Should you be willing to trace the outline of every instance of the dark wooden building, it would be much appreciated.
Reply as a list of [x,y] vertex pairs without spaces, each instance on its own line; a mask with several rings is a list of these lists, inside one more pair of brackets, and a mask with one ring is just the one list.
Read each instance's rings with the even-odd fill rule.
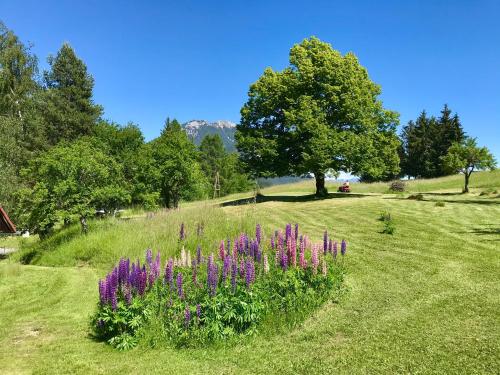
[[16,233],[16,228],[3,208],[0,205],[0,233],[12,233],[12,234]]

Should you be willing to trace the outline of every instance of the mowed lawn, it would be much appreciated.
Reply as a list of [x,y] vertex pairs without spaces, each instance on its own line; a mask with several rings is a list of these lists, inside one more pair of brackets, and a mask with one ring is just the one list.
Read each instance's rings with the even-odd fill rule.
[[[335,195],[325,200],[291,199],[286,197],[310,192],[310,186],[299,190],[292,185],[264,190],[264,194],[275,194],[263,203],[209,208],[206,203],[190,204],[185,210],[149,219],[137,219],[96,226],[86,239],[79,236],[72,237],[32,259],[38,265],[22,265],[13,259],[0,261],[0,373],[100,373],[231,374],[298,373],[307,374],[326,373],[499,374],[500,364],[500,200],[497,193],[479,194],[482,190],[498,184],[497,179],[467,195],[458,194],[461,179],[442,186],[429,185],[423,201],[409,199],[401,195],[364,194],[356,195]],[[289,222],[300,224],[303,231],[319,242],[325,228],[337,239],[345,238],[349,242],[345,290],[339,301],[327,303],[301,325],[284,334],[261,334],[238,345],[209,347],[198,349],[149,348],[144,345],[127,352],[119,352],[89,337],[88,320],[97,303],[97,281],[107,270],[113,257],[141,254],[149,239],[153,248],[172,253],[180,221],[193,222],[199,216],[204,218],[206,230],[205,247],[239,230],[252,228],[256,222],[263,223],[265,235]],[[389,211],[394,218],[396,230],[394,235],[381,234],[382,223],[376,219],[385,211]],[[363,193],[371,192],[363,185],[358,185]],[[436,206],[436,200],[445,201],[444,207]]]

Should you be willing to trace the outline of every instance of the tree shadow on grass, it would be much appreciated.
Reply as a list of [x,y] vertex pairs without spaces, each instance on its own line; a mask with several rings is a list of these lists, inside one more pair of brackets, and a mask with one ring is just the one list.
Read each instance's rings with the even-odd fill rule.
[[472,230],[467,232],[468,233],[477,235],[482,236],[497,236],[493,239],[485,240],[486,241],[500,241],[500,227],[496,226],[496,224],[487,224],[485,225],[486,226],[473,228]]
[[294,196],[282,195],[258,195],[255,197],[246,198],[229,201],[221,203],[221,206],[225,207],[228,206],[233,206],[244,205],[254,203],[277,202],[300,202],[319,201],[329,199],[361,198],[371,196],[367,194],[351,193],[330,193],[324,197],[318,197],[314,194]]
[[[423,202],[432,202],[430,203],[442,202],[454,204],[471,204],[492,205],[500,205],[500,201],[496,200],[482,199],[458,199],[454,200],[448,199],[429,199],[425,198],[425,195],[437,194],[439,193],[419,193],[408,196],[410,197],[388,197],[384,199],[407,200]],[[416,198],[417,195],[422,195],[424,198]],[[460,193],[455,195],[461,195]],[[447,194],[446,192],[442,194]]]

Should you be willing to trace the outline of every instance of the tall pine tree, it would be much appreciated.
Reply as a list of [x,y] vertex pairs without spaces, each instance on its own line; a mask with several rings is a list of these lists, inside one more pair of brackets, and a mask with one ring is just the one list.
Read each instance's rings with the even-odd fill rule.
[[459,118],[457,114],[451,116],[451,110],[445,105],[439,118],[429,117],[424,110],[415,121],[409,121],[407,125],[403,127],[401,135],[402,142],[401,163],[401,169],[402,175],[419,178],[429,178],[443,176],[449,173],[449,170],[443,167],[442,158],[447,154],[448,150],[453,143],[462,141],[464,137],[464,133]]
[[92,97],[94,81],[91,75],[87,72],[87,68],[83,61],[77,57],[70,45],[65,43],[55,57],[49,57],[50,71],[44,72],[44,80],[46,88],[42,111],[46,125],[49,142],[54,145],[64,140],[70,141],[85,135],[90,135],[94,126],[102,113],[102,108],[94,104]]

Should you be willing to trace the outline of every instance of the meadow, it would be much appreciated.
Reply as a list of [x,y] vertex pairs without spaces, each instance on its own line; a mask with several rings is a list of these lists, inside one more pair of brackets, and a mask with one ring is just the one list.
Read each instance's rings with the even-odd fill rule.
[[[183,374],[212,373],[279,373],[400,373],[431,374],[454,373],[480,374],[497,373],[500,366],[500,256],[500,172],[479,172],[472,177],[470,194],[460,194],[463,178],[459,176],[409,182],[406,193],[389,194],[387,183],[352,184],[353,194],[330,194],[326,200],[313,198],[313,181],[269,187],[261,191],[262,197],[253,204],[249,194],[240,194],[216,200],[183,204],[179,211],[159,212],[148,216],[135,212],[120,219],[90,221],[89,235],[82,237],[77,226],[65,229],[44,242],[20,240],[21,250],[0,263],[0,368],[2,373],[170,373]],[[321,306],[301,324],[286,331],[264,332],[231,345],[217,344],[199,348],[176,349],[168,346],[151,349],[144,344],[124,353],[91,338],[88,318],[95,312],[99,296],[97,283],[122,256],[142,259],[146,248],[162,251],[162,256],[176,256],[179,225],[184,222],[188,230],[186,245],[193,253],[198,241],[193,232],[198,222],[204,222],[203,248],[216,250],[220,239],[252,231],[259,222],[267,239],[276,227],[284,227],[286,223],[300,223],[302,231],[318,242],[326,229],[336,239],[345,238],[349,243],[343,292],[341,296]],[[379,218],[384,211],[392,214],[395,230],[392,235],[382,233],[383,226]],[[407,199],[417,193],[423,194],[419,199]]]

